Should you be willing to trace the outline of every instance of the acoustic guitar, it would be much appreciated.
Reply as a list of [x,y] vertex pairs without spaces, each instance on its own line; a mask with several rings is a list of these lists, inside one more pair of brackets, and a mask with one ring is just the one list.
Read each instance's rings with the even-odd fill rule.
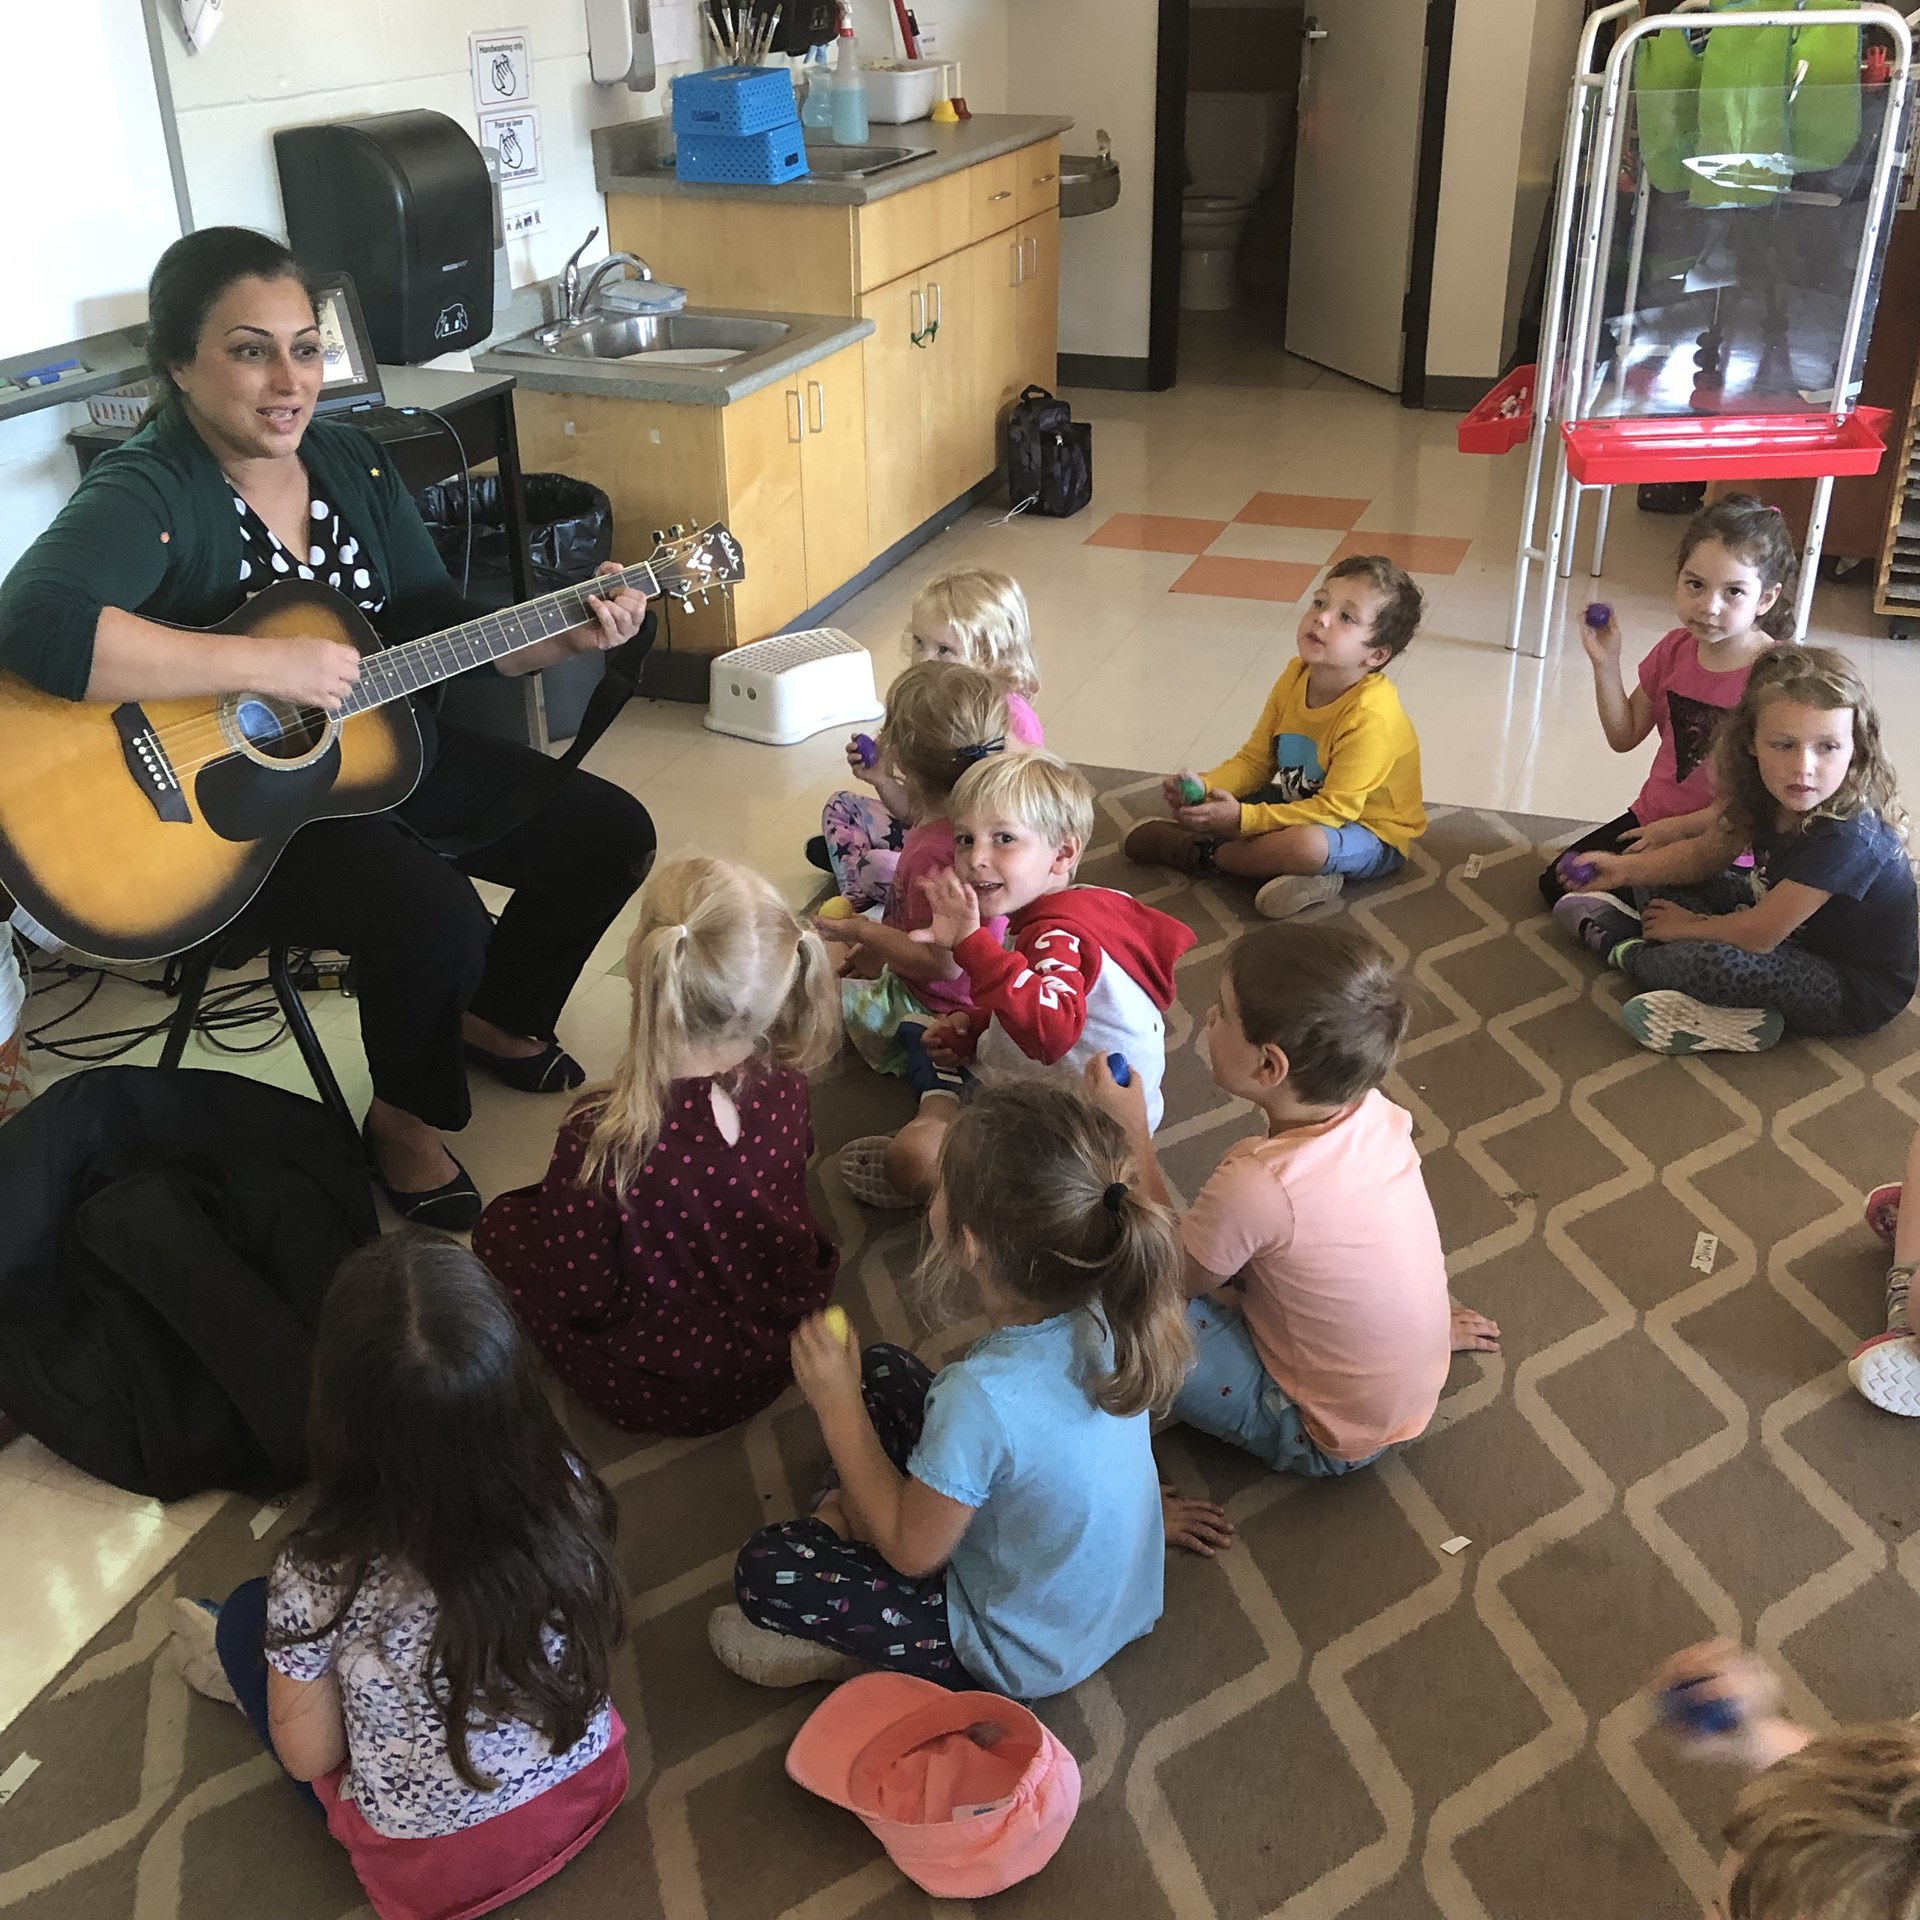
[[647,562],[411,642],[388,647],[349,600],[317,582],[282,581],[255,596],[210,632],[258,637],[325,637],[351,644],[364,656],[360,677],[336,714],[253,693],[108,705],[62,700],[0,673],[0,883],[40,925],[83,953],[120,962],[158,959],[196,945],[233,920],[260,888],[290,836],[309,821],[379,813],[406,799],[422,773],[422,742],[408,696],[523,647],[592,621],[591,599],[625,586],[686,602],[743,579],[742,553],[731,534],[718,524],[661,543]]

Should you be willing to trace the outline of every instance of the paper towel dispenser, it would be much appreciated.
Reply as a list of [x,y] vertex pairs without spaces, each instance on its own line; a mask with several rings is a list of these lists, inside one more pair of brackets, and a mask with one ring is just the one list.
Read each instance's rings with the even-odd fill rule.
[[634,91],[651,91],[658,84],[651,28],[650,0],[586,0],[591,79],[598,85],[624,85]]
[[412,364],[483,341],[492,330],[494,307],[493,192],[481,150],[455,121],[435,111],[415,109],[283,130],[273,136],[290,247],[310,272],[349,272],[359,291],[378,359],[389,364]]

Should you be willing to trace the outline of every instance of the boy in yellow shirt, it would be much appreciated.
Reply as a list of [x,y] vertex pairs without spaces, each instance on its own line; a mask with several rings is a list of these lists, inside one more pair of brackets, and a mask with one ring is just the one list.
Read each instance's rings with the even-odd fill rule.
[[1127,837],[1123,850],[1132,860],[1190,871],[1221,872],[1262,881],[1254,906],[1265,918],[1282,919],[1341,893],[1345,877],[1372,879],[1394,873],[1425,826],[1417,737],[1383,668],[1415,637],[1422,611],[1421,591],[1401,568],[1381,556],[1342,559],[1317,588],[1297,630],[1298,657],[1280,676],[1247,743],[1230,760],[1197,777],[1205,796],[1189,804],[1181,793],[1188,774],[1167,775],[1162,788],[1172,820],[1142,822]]

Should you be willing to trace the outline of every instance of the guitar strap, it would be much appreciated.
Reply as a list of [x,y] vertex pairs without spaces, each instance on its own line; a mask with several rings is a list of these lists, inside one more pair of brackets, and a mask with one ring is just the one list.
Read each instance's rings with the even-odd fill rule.
[[422,839],[444,857],[456,860],[491,845],[530,821],[548,802],[638,690],[644,663],[658,633],[657,609],[650,607],[634,639],[604,653],[605,671],[587,703],[574,738],[563,755],[550,759],[518,786],[498,797],[466,833]]

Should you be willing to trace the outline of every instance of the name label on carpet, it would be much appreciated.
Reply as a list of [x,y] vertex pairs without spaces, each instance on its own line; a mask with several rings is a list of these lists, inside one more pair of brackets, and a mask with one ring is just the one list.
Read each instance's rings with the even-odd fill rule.
[[24,1785],[41,1764],[35,1756],[22,1752],[0,1774],[0,1806],[4,1806]]
[[1717,1255],[1719,1243],[1716,1235],[1704,1231],[1697,1234],[1691,1264],[1692,1269],[1708,1274],[1712,1272]]

